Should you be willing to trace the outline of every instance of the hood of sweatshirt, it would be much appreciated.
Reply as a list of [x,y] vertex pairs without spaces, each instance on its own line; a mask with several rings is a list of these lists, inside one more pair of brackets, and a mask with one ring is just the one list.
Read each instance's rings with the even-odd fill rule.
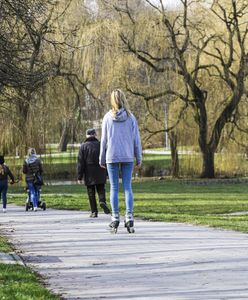
[[38,158],[37,155],[33,154],[29,156],[28,156],[26,160],[27,163],[30,164],[34,163]]
[[111,113],[113,120],[117,122],[123,122],[127,120],[128,119],[128,115],[126,110],[123,108],[122,108],[119,110],[118,111],[115,117],[113,115],[111,111]]

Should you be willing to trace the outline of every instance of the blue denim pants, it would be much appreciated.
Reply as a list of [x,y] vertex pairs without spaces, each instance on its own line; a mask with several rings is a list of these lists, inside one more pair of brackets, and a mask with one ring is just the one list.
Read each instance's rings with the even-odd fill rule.
[[133,212],[133,203],[132,180],[132,175],[134,163],[132,162],[128,162],[124,163],[108,163],[107,166],[108,174],[110,182],[110,202],[112,210],[112,215],[118,215],[119,213],[119,204],[118,200],[119,184],[119,171],[121,170],[122,183],[123,189],[125,196],[126,211],[126,215],[128,214],[132,214]]
[[8,185],[8,181],[6,180],[0,180],[0,199],[2,199],[3,203],[3,208],[6,209],[7,203],[7,195]]
[[39,195],[39,191],[37,187],[36,187],[32,181],[27,181],[27,185],[30,193],[30,199],[33,204],[34,207],[38,207]]

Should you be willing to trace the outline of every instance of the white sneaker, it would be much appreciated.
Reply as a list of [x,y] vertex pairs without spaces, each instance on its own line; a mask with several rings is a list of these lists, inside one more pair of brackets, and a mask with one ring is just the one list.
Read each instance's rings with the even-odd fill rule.
[[3,208],[3,213],[6,213],[7,212],[6,208]]
[[34,211],[37,211],[37,207],[34,207]]

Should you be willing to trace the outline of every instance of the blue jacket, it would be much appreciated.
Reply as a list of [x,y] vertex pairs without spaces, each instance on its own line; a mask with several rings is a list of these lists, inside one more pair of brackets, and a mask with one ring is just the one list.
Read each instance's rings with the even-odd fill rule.
[[142,149],[139,131],[138,126],[136,119],[132,113],[129,117],[125,109],[121,108],[117,113],[116,117],[115,119],[113,115],[111,110],[104,116],[102,124],[102,132],[100,154],[99,162],[101,166],[107,163],[128,162],[133,162],[135,156],[136,160],[136,164],[140,164],[142,160]]

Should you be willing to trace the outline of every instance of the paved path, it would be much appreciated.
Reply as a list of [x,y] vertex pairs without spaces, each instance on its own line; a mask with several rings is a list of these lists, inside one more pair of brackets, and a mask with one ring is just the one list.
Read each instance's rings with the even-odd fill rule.
[[31,266],[43,276],[50,289],[63,295],[64,299],[152,300],[177,299],[248,299],[248,235],[234,232],[173,223],[136,221],[136,234],[127,234],[121,223],[118,235],[109,234],[106,228],[110,217],[100,214],[98,219],[88,219],[88,213],[73,211],[52,210],[33,212],[25,212],[23,207],[10,206],[7,214],[0,214],[0,229],[4,230],[16,247],[20,250],[20,254],[27,265]]

